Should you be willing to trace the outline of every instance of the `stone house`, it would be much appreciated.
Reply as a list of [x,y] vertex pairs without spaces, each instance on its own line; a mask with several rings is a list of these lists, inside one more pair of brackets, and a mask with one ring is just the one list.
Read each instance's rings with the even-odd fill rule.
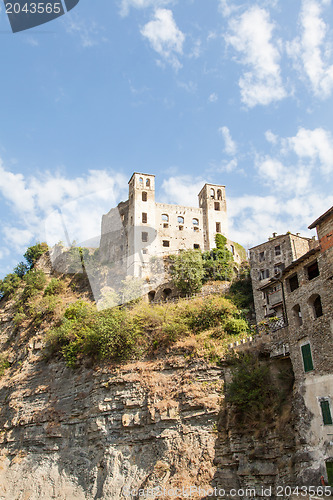
[[283,291],[279,280],[285,268],[306,253],[317,244],[313,239],[300,236],[299,234],[293,234],[289,233],[278,235],[275,233],[265,242],[250,249],[249,254],[251,270],[251,274],[257,323],[269,317],[276,316],[282,319],[284,318]]
[[[290,262],[293,255],[291,251],[294,247],[288,243],[293,241],[295,235],[285,235],[290,252],[284,262],[286,267],[272,278],[265,277],[266,283],[258,288],[258,264],[267,263],[265,259],[256,263],[253,255],[251,260],[254,265],[252,276],[258,324],[266,315],[279,313],[283,315],[283,321],[279,326],[279,337],[288,347],[288,355],[291,360],[295,379],[294,386],[295,407],[299,417],[296,432],[301,458],[298,467],[298,474],[304,484],[317,485],[321,474],[325,477],[326,482],[333,486],[333,318],[333,206],[309,226],[309,230],[316,228],[319,242],[303,238],[303,242],[298,247],[301,254]],[[268,259],[270,271],[276,262],[276,245],[282,243],[284,237],[280,236],[254,248],[259,254],[269,249],[274,255]],[[280,294],[274,303],[274,294]],[[304,251],[308,244],[308,251]]]

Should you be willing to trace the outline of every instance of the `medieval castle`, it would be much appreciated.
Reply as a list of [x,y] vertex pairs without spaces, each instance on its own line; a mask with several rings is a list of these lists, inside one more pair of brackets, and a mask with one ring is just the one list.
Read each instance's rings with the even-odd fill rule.
[[[120,203],[102,218],[102,225],[100,245],[101,258],[105,262],[119,262],[122,266],[126,260],[127,274],[142,277],[149,266],[151,257],[160,257],[176,253],[183,249],[193,249],[210,250],[215,247],[215,234],[221,234],[228,238],[228,229],[226,203],[225,186],[221,185],[205,184],[198,195],[199,201],[199,207],[190,207],[155,202],[155,175],[133,173],[129,183],[129,200]],[[239,262],[240,258],[232,241],[227,240],[227,246],[234,256],[234,260]]]

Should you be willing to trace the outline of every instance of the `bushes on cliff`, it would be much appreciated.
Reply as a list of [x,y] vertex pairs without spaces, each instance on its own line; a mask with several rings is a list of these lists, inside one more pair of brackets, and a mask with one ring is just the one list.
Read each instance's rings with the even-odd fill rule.
[[[50,354],[58,352],[63,356],[69,366],[75,366],[78,359],[84,356],[89,356],[96,359],[103,359],[120,360],[152,354],[156,349],[165,348],[177,341],[186,337],[193,333],[198,334],[207,330],[212,330],[211,336],[219,339],[213,342],[219,342],[228,335],[233,335],[247,331],[247,325],[245,321],[239,318],[239,312],[236,307],[224,298],[215,296],[206,299],[196,298],[190,301],[182,300],[175,304],[164,304],[152,306],[147,303],[141,302],[132,304],[131,308],[116,307],[98,312],[92,304],[79,300],[67,307],[60,325],[50,331],[47,341],[47,349]],[[220,327],[218,336],[214,334],[218,325]]]
[[254,421],[261,418],[260,417],[265,410],[271,411],[275,409],[278,398],[278,392],[272,381],[268,365],[259,361],[258,355],[250,353],[241,353],[238,358],[234,358],[232,373],[232,381],[226,385],[226,401],[232,404],[236,412],[238,420],[243,421],[246,419]]

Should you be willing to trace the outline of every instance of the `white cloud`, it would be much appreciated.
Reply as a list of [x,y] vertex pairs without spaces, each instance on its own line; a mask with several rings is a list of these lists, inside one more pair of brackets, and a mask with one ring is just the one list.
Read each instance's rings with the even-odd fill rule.
[[194,179],[190,176],[173,176],[163,181],[162,188],[163,191],[162,200],[167,203],[171,203],[178,204],[184,206],[191,206],[198,207],[198,195],[200,191],[205,183],[205,181],[201,179]]
[[214,92],[210,94],[208,98],[208,101],[212,103],[213,103],[218,101],[218,97],[217,93]]
[[289,195],[294,194],[303,194],[311,191],[311,172],[307,166],[302,164],[290,165],[285,165],[280,161],[278,159],[267,156],[266,157],[258,161],[256,166],[259,176],[266,186],[269,186],[272,191],[282,192]]
[[241,63],[250,68],[249,71],[245,72],[239,81],[242,101],[249,107],[253,107],[257,105],[267,105],[275,101],[278,101],[286,97],[287,93],[283,86],[280,71],[280,54],[276,44],[273,44],[272,37],[274,26],[270,21],[268,12],[257,6],[253,6],[245,12],[238,18],[234,18],[229,21],[229,32],[225,37],[226,42],[242,55]]
[[155,7],[155,8],[167,5],[174,2],[172,1],[174,0],[122,0],[120,6],[120,12],[122,16],[124,16],[128,15],[130,8],[143,9],[150,7]]
[[224,17],[228,17],[240,8],[234,4],[230,3],[228,0],[219,0],[219,10],[222,14]]
[[278,136],[273,133],[269,130],[265,132],[265,136],[266,140],[272,144],[276,144],[278,141]]
[[185,36],[177,26],[173,17],[172,11],[167,9],[156,9],[153,20],[149,22],[142,28],[141,33],[144,37],[148,39],[152,47],[163,59],[169,63],[176,69],[182,68],[182,66],[177,56],[183,54],[183,45],[185,38]]
[[300,128],[294,137],[287,138],[287,143],[290,149],[291,149],[296,153],[299,158],[306,158],[310,159],[312,163],[318,161],[318,165],[323,174],[328,174],[333,172],[333,137],[329,132],[322,128],[318,128],[311,130]]
[[327,97],[331,94],[333,86],[333,65],[329,64],[330,53],[332,49],[332,45],[325,41],[328,31],[328,27],[321,17],[322,11],[322,6],[330,2],[317,0],[303,0],[300,16],[301,36],[294,39],[291,43],[287,44],[287,52],[293,58],[296,69],[305,74],[309,80],[312,89],[315,95],[323,98]]
[[[0,163],[0,194],[9,207],[10,212],[6,223],[2,226],[3,246],[21,253],[27,246],[35,241],[48,239],[48,243],[53,244],[60,240],[67,240],[62,223],[55,227],[49,225],[47,218],[53,210],[61,210],[71,241],[75,240],[79,242],[100,235],[101,215],[108,211],[120,201],[119,196],[127,196],[127,182],[125,176],[102,170],[91,170],[86,175],[72,179],[67,178],[61,175],[46,173],[37,177],[25,178],[21,173],[13,174]],[[7,221],[13,219],[12,223]]]
[[92,21],[87,22],[81,19],[73,13],[74,14],[67,15],[64,21],[66,27],[66,31],[72,35],[76,35],[79,37],[80,43],[83,48],[90,48],[97,45],[102,41],[107,40],[101,36],[101,29],[96,22]]
[[236,144],[232,138],[229,130],[228,127],[224,126],[219,128],[219,131],[224,139],[225,145],[224,151],[229,155],[235,155],[237,149]]

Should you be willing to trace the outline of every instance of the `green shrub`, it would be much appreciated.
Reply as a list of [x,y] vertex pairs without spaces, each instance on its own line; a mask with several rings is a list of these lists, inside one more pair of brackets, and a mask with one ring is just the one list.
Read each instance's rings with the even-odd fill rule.
[[0,298],[12,296],[17,289],[20,285],[22,281],[20,277],[16,274],[12,273],[5,276],[4,280],[0,280]]
[[250,413],[254,415],[258,416],[262,410],[275,404],[277,392],[272,383],[268,366],[264,364],[260,364],[258,358],[254,354],[241,354],[235,364],[231,383],[226,386],[226,400],[233,404],[240,417],[244,419],[244,412]]
[[192,294],[199,291],[202,287],[202,283],[204,275],[203,261],[202,260],[201,252],[196,250],[189,250],[181,252],[179,255],[170,255],[171,266],[170,271],[173,283],[184,294]]
[[7,359],[4,355],[0,355],[0,377],[3,376],[6,369],[9,368],[10,364]]
[[32,269],[34,265],[37,261],[44,253],[48,251],[48,247],[47,243],[43,242],[44,243],[38,243],[28,248],[24,255],[25,258],[29,265],[29,268]]
[[226,333],[232,335],[236,335],[242,333],[247,333],[249,329],[248,323],[243,319],[239,318],[229,318],[223,323],[223,327]]
[[46,277],[45,273],[41,270],[32,269],[24,276],[23,280],[25,284],[25,287],[23,291],[22,298],[23,300],[27,300],[28,298],[33,296],[44,288],[46,283]]
[[23,278],[26,273],[28,272],[29,268],[29,266],[23,262],[21,262],[14,268],[13,273],[15,273],[19,278]]
[[63,282],[53,277],[47,286],[44,291],[44,295],[46,296],[49,295],[53,295],[61,293],[64,289],[65,286]]

